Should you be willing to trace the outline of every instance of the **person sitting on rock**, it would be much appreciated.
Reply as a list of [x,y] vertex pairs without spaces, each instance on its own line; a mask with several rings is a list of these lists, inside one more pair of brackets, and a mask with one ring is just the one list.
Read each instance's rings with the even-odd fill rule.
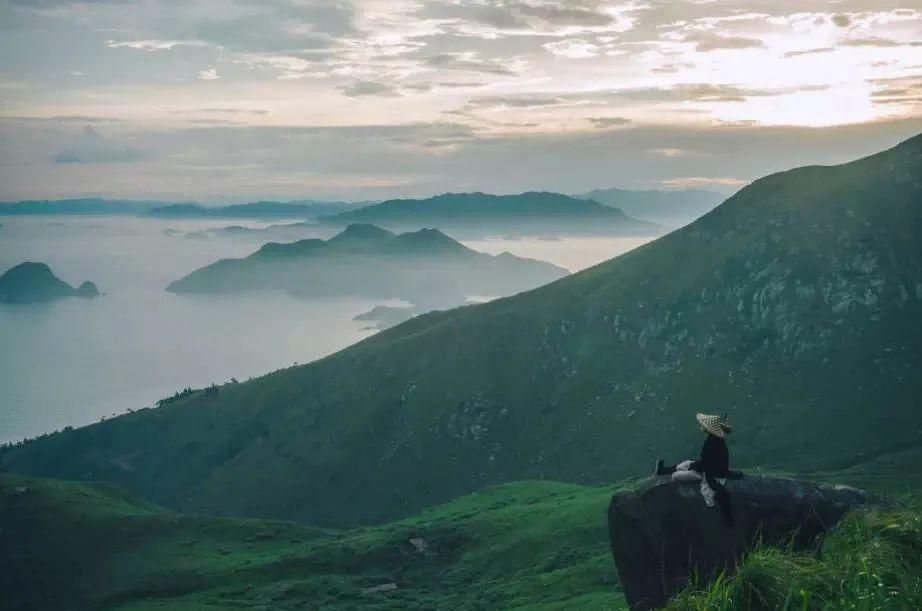
[[670,475],[677,480],[701,481],[701,493],[708,507],[714,507],[715,496],[725,523],[733,526],[734,520],[729,494],[723,484],[727,478],[741,478],[741,473],[729,470],[729,453],[725,440],[726,435],[732,432],[732,427],[727,421],[726,417],[697,413],[696,418],[701,428],[707,435],[698,460],[688,460],[670,467],[665,467],[662,458],[657,461],[655,475]]

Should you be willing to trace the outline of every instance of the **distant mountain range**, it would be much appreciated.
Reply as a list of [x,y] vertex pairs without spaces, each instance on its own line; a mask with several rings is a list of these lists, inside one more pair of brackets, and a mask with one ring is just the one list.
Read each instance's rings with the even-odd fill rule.
[[669,190],[649,190],[637,191],[614,188],[591,191],[574,197],[582,199],[592,200],[605,205],[614,207],[635,218],[650,221],[669,227],[677,227],[688,223],[710,211],[727,198],[722,193],[699,189]]
[[98,290],[94,283],[87,281],[75,288],[55,276],[47,264],[35,262],[25,262],[8,270],[0,276],[0,303],[13,304],[22,304],[43,302],[68,297],[94,297],[99,295]]
[[251,219],[323,219],[324,223],[343,226],[354,223],[372,223],[391,230],[406,231],[434,227],[466,237],[480,237],[485,234],[534,235],[587,234],[593,235],[624,234],[650,235],[662,231],[657,225],[673,226],[686,223],[716,206],[723,199],[719,193],[701,190],[665,191],[630,191],[618,189],[605,189],[572,197],[550,192],[531,192],[514,195],[493,195],[481,193],[450,193],[424,199],[398,199],[381,202],[346,202],[301,200],[285,202],[260,201],[222,206],[208,206],[192,202],[135,201],[93,198],[0,203],[0,216],[27,215],[144,215],[161,218],[190,219],[208,218]]
[[37,215],[142,215],[159,206],[163,206],[166,202],[153,201],[123,200],[92,198],[83,198],[79,199],[49,200],[29,200],[10,203],[0,202],[0,216]]
[[197,204],[174,204],[153,208],[147,213],[153,216],[175,218],[311,218],[341,213],[365,206],[365,203],[325,202],[305,200],[296,202],[286,202],[264,201],[216,207],[208,207]]
[[594,202],[549,192],[530,192],[516,195],[493,195],[481,193],[450,193],[426,199],[405,199],[391,200],[352,211],[320,218],[321,222],[340,225],[355,223],[371,223],[394,231],[408,231],[426,227],[435,227],[459,237],[478,237],[484,235],[649,235],[662,231],[658,225],[629,217],[619,210]]
[[0,216],[31,215],[148,215],[165,218],[255,218],[259,219],[306,218],[335,214],[366,206],[368,202],[355,203],[302,200],[288,202],[270,201],[261,201],[223,206],[207,206],[192,202],[175,202],[130,200],[95,198],[56,200],[30,200],[11,203],[0,203]]
[[282,290],[301,296],[354,296],[404,299],[417,305],[434,306],[457,305],[470,295],[503,296],[526,290],[565,276],[568,271],[547,263],[516,257],[507,253],[496,256],[475,252],[437,230],[428,229],[398,235],[372,225],[354,224],[329,240],[309,239],[287,244],[269,243],[245,259],[222,260],[198,270],[171,284],[167,290],[177,293],[233,293],[256,290]]
[[[286,518],[330,526],[384,521],[488,485],[524,478],[603,483],[648,474],[657,456],[675,460],[694,455],[701,445],[694,412],[727,412],[735,429],[730,441],[734,467],[822,471],[878,460],[883,465],[897,452],[920,448],[922,379],[922,134],[884,152],[840,166],[800,168],[759,179],[692,224],[608,262],[521,295],[444,312],[424,314],[314,363],[282,370],[251,381],[184,395],[165,405],[31,442],[3,453],[7,469],[66,478],[116,481],[155,501],[201,513]],[[285,260],[277,245],[258,256]],[[309,251],[329,246],[309,244],[291,248]]]

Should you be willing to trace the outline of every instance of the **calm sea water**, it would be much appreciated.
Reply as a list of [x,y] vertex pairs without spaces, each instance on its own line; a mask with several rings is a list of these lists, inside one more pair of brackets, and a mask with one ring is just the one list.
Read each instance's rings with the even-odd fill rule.
[[[74,285],[92,279],[105,295],[95,300],[67,299],[46,304],[0,307],[0,441],[8,441],[94,421],[147,405],[184,387],[196,387],[255,376],[298,362],[310,362],[373,334],[364,323],[351,320],[380,302],[353,299],[299,300],[278,292],[238,296],[178,296],[166,292],[163,287],[194,269],[221,258],[246,256],[258,247],[258,242],[221,237],[193,239],[168,235],[168,231],[193,232],[227,224],[220,221],[182,221],[113,217],[19,217],[0,220],[0,272],[26,260],[47,262],[58,276]],[[474,249],[495,253],[507,250],[518,255],[547,260],[575,271],[617,255],[647,240],[582,238],[558,240],[485,240],[466,243]],[[317,231],[317,237],[328,237],[329,232]],[[261,223],[235,223],[258,227]]]

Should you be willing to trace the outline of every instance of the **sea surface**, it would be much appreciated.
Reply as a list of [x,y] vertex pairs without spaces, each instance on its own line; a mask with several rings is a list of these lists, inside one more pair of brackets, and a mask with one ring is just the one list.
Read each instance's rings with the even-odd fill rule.
[[[103,295],[96,299],[69,298],[46,304],[0,306],[0,442],[17,440],[69,426],[80,426],[148,405],[185,387],[200,387],[236,378],[242,380],[297,363],[313,361],[367,337],[376,331],[352,317],[384,302],[359,299],[297,299],[280,292],[227,296],[178,296],[163,290],[170,282],[218,259],[247,256],[266,240],[225,236],[201,237],[203,231],[232,224],[258,228],[270,223],[210,220],[172,220],[125,217],[5,217],[0,228],[0,273],[23,261],[47,262],[58,277],[75,286],[88,279],[96,283]],[[495,254],[503,251],[552,262],[576,272],[649,241],[645,238],[595,238],[466,240],[468,247]],[[319,227],[310,237],[328,238],[334,231]]]

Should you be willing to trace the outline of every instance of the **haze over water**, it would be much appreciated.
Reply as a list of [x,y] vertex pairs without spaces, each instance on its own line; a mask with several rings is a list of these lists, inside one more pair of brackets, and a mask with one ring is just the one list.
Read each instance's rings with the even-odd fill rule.
[[[24,261],[48,262],[55,274],[73,286],[91,279],[104,294],[96,300],[72,299],[24,306],[0,305],[0,441],[15,440],[90,422],[147,406],[187,386],[197,387],[260,375],[276,369],[315,360],[375,333],[352,317],[382,302],[357,299],[298,299],[276,292],[234,296],[179,296],[164,291],[166,285],[193,270],[221,258],[246,256],[258,248],[261,242],[220,237],[193,239],[166,235],[166,229],[190,232],[232,224],[222,220],[184,221],[117,217],[15,217],[3,219],[0,229],[0,272]],[[543,259],[577,271],[648,241],[635,238],[581,238],[557,240],[483,240],[466,243],[474,249],[495,253],[507,250],[517,255]],[[319,231],[317,237],[328,237],[334,230]],[[262,223],[232,221],[236,224],[257,226]]]

